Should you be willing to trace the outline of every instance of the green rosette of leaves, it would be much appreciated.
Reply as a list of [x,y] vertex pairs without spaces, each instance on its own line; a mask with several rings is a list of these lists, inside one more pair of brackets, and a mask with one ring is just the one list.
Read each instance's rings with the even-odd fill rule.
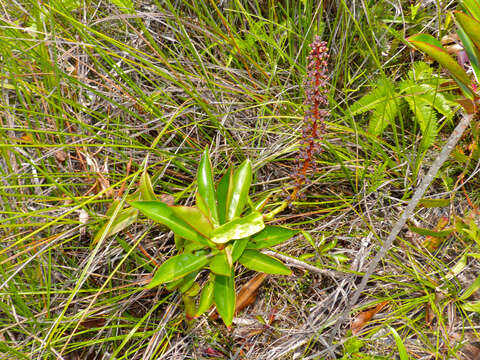
[[[290,275],[292,271],[278,260],[262,253],[261,249],[279,244],[295,235],[299,232],[285,227],[265,225],[263,215],[249,204],[249,192],[252,180],[252,169],[250,160],[246,160],[236,169],[229,169],[215,186],[209,154],[204,150],[197,172],[197,181],[196,206],[169,205],[159,200],[133,201],[130,205],[154,221],[167,227],[174,232],[177,254],[164,262],[156,271],[147,288],[165,285],[168,290],[180,290],[183,298],[188,321],[206,312],[214,305],[227,326],[231,326],[235,310],[236,293],[235,288],[235,265],[239,263],[249,269],[270,274]],[[195,280],[201,271],[209,271],[209,280],[203,284],[202,290]],[[148,180],[143,183],[152,185]],[[198,301],[193,300],[198,295]],[[153,194],[152,188],[148,192]]]

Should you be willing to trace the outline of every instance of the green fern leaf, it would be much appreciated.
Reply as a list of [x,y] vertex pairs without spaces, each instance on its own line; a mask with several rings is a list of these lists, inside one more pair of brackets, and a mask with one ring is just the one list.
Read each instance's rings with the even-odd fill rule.
[[419,124],[422,135],[422,140],[420,145],[420,149],[424,150],[430,147],[434,142],[436,138],[438,132],[438,128],[436,112],[433,109],[433,107],[420,100],[419,98],[407,97],[406,100],[410,108],[414,114]]
[[423,89],[423,93],[420,96],[421,100],[433,107],[437,112],[443,115],[448,119],[452,118],[455,112],[452,108],[456,106],[456,103],[448,100],[443,94],[438,92],[437,89],[427,84],[423,84],[419,86]]
[[[405,99],[419,124],[422,135],[421,149],[425,149],[432,145],[435,140],[438,130],[438,121],[435,110],[449,119],[453,116],[454,112],[452,108],[453,103],[447,99],[444,95],[438,92],[438,84],[433,85],[428,83],[418,84],[410,78],[401,82],[398,87],[401,93],[405,95]],[[428,75],[426,70],[422,70],[415,75],[424,76]]]
[[371,92],[363,97],[351,106],[350,110],[353,115],[361,114],[373,110],[371,117],[370,115],[369,130],[371,134],[376,136],[381,135],[387,126],[393,123],[399,111],[398,100],[395,95],[395,84],[389,79],[382,79],[375,83]]
[[422,80],[422,84],[425,81],[433,80],[438,81],[438,78],[432,75],[434,70],[427,63],[419,61],[421,62],[415,62],[413,65],[413,69],[409,71],[408,72],[408,79],[420,82],[419,80]]

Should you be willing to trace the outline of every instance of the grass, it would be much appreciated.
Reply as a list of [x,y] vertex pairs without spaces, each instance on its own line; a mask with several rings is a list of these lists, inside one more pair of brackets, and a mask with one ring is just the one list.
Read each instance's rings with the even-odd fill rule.
[[[419,126],[405,105],[394,123],[378,137],[368,132],[368,116],[353,116],[350,107],[370,90],[369,85],[384,77],[396,81],[405,77],[414,62],[425,58],[404,46],[403,37],[419,32],[443,34],[451,30],[443,15],[452,8],[431,5],[360,1],[229,1],[204,3],[195,1],[135,2],[135,9],[128,8],[129,1],[27,1],[0,3],[1,108],[0,131],[0,359],[111,359],[206,358],[216,352],[227,358],[265,359],[390,358],[405,350],[410,358],[460,358],[478,338],[478,312],[465,310],[464,304],[479,297],[461,298],[478,275],[478,234],[472,229],[478,220],[478,123],[474,123],[431,187],[427,197],[448,199],[442,207],[420,208],[375,273],[351,316],[387,300],[389,305],[374,317],[360,334],[353,337],[346,322],[339,333],[334,332],[336,319],[346,306],[361,276],[458,120],[438,117],[439,136],[432,147],[422,150]],[[278,222],[306,230],[310,238],[299,237],[274,250],[292,259],[293,276],[269,276],[252,305],[239,315],[231,333],[209,318],[200,318],[191,329],[184,324],[180,295],[160,289],[143,289],[154,268],[174,253],[171,234],[142,218],[115,235],[92,241],[109,218],[105,215],[114,199],[123,203],[138,187],[139,176],[145,169],[150,175],[157,194],[172,195],[177,203],[189,204],[193,201],[196,165],[205,146],[210,146],[218,179],[229,166],[250,157],[255,169],[255,200],[273,193],[267,212],[283,201],[295,163],[303,116],[303,89],[308,45],[316,34],[329,43],[331,57],[329,85],[330,116],[316,173],[305,190],[306,198],[280,214]],[[443,215],[458,228],[430,251],[424,249],[425,236],[412,231],[412,226],[434,230]],[[253,273],[240,271],[237,281],[247,282]],[[458,263],[469,253],[463,269]]]

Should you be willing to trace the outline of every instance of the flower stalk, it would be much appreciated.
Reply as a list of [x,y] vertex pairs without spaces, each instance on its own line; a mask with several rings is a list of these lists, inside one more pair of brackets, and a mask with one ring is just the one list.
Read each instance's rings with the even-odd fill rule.
[[315,158],[322,150],[320,143],[321,138],[325,130],[325,119],[329,116],[327,92],[328,94],[327,84],[328,50],[326,42],[322,41],[318,35],[310,45],[311,49],[310,53],[307,59],[307,79],[305,85],[305,97],[304,104],[306,108],[303,121],[302,136],[300,142],[301,148],[296,160],[296,167],[293,174],[293,191],[289,198],[290,201],[294,201],[301,195],[300,192],[303,186],[309,183],[308,175],[317,172],[317,166]]

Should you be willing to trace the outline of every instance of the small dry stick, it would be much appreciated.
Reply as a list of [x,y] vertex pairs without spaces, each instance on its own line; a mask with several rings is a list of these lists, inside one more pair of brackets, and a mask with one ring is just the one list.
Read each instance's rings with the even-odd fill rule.
[[273,251],[263,251],[264,254],[278,258],[283,261],[292,266],[295,267],[311,271],[312,272],[320,274],[329,276],[333,278],[337,278],[333,272],[326,269],[322,269],[299,260],[277,253]]
[[[414,210],[427,189],[450,154],[458,142],[474,116],[474,114],[467,114],[461,120],[452,133],[436,159],[431,166],[427,174],[423,179],[420,185],[416,190],[410,201],[399,219],[393,228],[390,234],[370,264],[359,285],[356,291],[348,303],[345,309],[338,319],[335,330],[332,333],[330,344],[332,344],[333,338],[339,333],[341,324],[347,319],[350,312],[358,300],[368,281],[380,261],[385,255],[404,226],[409,218],[413,215]],[[331,352],[336,348],[336,345],[332,345]]]

